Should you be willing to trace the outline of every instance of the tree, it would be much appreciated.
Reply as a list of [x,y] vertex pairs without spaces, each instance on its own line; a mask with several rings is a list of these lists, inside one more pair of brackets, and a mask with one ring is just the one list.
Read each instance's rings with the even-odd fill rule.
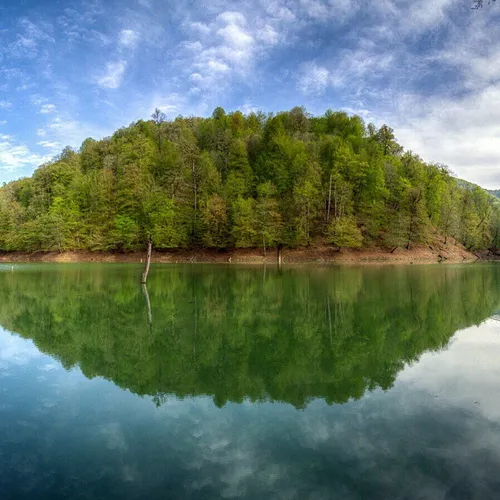
[[341,247],[352,248],[358,248],[362,246],[363,238],[360,230],[356,223],[356,219],[352,216],[342,216],[333,219],[329,225],[328,230],[328,241],[340,250]]
[[275,189],[270,181],[258,186],[258,195],[256,207],[256,221],[263,248],[264,256],[266,256],[266,252],[268,247],[277,245],[280,241],[283,227],[282,218],[277,202],[274,197],[275,193]]
[[214,194],[204,202],[201,211],[201,217],[204,228],[202,241],[205,246],[211,248],[225,248],[228,244],[229,240],[228,236],[230,232],[230,223],[228,215],[228,209],[225,200],[218,194]]
[[255,204],[253,199],[239,197],[233,205],[233,223],[232,234],[235,247],[241,247],[246,248],[251,247],[255,247],[257,242],[257,237],[255,213]]
[[428,223],[422,191],[418,188],[410,188],[407,193],[406,208],[408,214],[407,219],[407,239],[406,248],[410,249],[413,243],[425,242],[427,238],[428,227]]
[[375,133],[374,137],[375,141],[379,143],[383,156],[394,155],[401,153],[403,148],[396,142],[393,129],[386,125],[382,125],[379,130]]
[[0,251],[58,251],[83,249],[93,251],[122,251],[182,248],[262,247],[265,254],[269,247],[286,245],[291,247],[321,244],[330,237],[356,245],[361,235],[364,246],[377,245],[392,249],[426,243],[430,245],[448,243],[450,236],[471,249],[492,249],[499,241],[500,204],[480,188],[456,179],[444,166],[425,162],[415,153],[405,152],[388,126],[365,125],[360,117],[329,110],[321,116],[311,116],[304,108],[297,107],[275,114],[231,112],[216,107],[211,117],[179,117],[169,121],[158,108],[148,121],[141,120],[118,130],[110,137],[100,140],[86,139],[77,152],[67,147],[53,160],[42,165],[28,178],[12,182],[0,188]]

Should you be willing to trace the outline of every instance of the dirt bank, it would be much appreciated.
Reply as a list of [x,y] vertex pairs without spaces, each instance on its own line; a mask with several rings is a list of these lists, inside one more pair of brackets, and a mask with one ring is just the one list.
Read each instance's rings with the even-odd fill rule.
[[[312,263],[321,264],[332,263],[356,265],[365,264],[417,264],[442,262],[447,263],[458,263],[473,262],[478,260],[478,256],[468,251],[460,245],[454,244],[439,246],[415,247],[409,250],[398,248],[393,252],[379,248],[368,248],[357,250],[344,250],[338,251],[330,246],[313,246],[305,248],[289,249],[283,249],[283,263]],[[266,262],[272,264],[276,263],[276,250],[268,251],[265,257],[261,249],[236,249],[224,251],[205,249],[197,250],[174,250],[162,252],[154,251],[152,257],[152,263],[181,263],[185,262],[208,263],[253,263],[258,264]],[[90,252],[79,251],[75,252],[24,253],[16,252],[0,254],[0,262],[112,262],[135,263],[143,262],[146,252],[116,253]]]

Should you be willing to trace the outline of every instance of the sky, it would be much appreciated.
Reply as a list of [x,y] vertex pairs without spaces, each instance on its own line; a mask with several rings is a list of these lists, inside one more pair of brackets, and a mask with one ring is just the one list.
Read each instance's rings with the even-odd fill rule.
[[469,0],[215,0],[2,0],[0,7],[0,183],[30,175],[37,166],[51,159],[68,145],[77,149],[86,137],[102,138],[139,119],[147,119],[157,106],[169,116],[209,116],[217,105],[230,110],[275,112],[301,105],[316,116],[330,109],[358,114],[368,123],[389,124],[402,145],[429,162],[445,164],[458,176],[488,188],[500,188],[500,43],[500,2],[473,11]]

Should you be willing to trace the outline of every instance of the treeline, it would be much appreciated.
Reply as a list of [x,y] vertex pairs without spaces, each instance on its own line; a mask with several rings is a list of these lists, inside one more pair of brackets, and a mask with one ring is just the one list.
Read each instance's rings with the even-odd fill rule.
[[500,247],[500,211],[493,197],[479,187],[459,183],[444,166],[424,163],[417,155],[402,149],[389,126],[366,126],[361,118],[329,110],[323,116],[313,117],[297,106],[288,112],[274,114],[230,112],[217,108],[210,118],[178,118],[169,122],[158,109],[149,121],[139,121],[100,141],[86,139],[78,152],[67,148],[54,160],[38,168],[31,177],[9,183],[0,189],[0,251],[46,251],[78,249],[97,251],[128,251],[143,248],[149,239],[157,249],[197,247],[215,248],[246,247],[305,246],[315,243],[343,247],[378,246],[390,249],[418,244],[447,243],[450,236],[470,249]]
[[341,403],[362,397],[369,390],[390,388],[400,371],[424,352],[444,348],[456,330],[480,323],[498,310],[500,303],[500,268],[493,266],[398,267],[389,273],[379,268],[349,269],[316,268],[283,270],[241,267],[181,266],[157,266],[148,283],[152,322],[148,320],[148,305],[141,288],[136,285],[141,266],[72,266],[43,268],[32,266],[0,272],[0,325],[34,342],[44,352],[59,359],[68,370],[77,365],[88,378],[102,376],[137,394],[152,396],[159,404],[168,393],[180,397],[210,395],[218,403],[265,400],[284,401],[301,408],[314,398],[323,398],[329,403]]

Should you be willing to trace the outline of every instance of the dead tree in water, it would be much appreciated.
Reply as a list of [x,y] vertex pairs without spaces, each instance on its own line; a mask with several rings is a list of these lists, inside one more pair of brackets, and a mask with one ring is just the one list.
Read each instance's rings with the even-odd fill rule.
[[144,272],[142,273],[141,282],[142,284],[146,284],[148,275],[149,273],[151,259],[152,249],[152,242],[151,238],[149,238],[148,243],[147,258]]

